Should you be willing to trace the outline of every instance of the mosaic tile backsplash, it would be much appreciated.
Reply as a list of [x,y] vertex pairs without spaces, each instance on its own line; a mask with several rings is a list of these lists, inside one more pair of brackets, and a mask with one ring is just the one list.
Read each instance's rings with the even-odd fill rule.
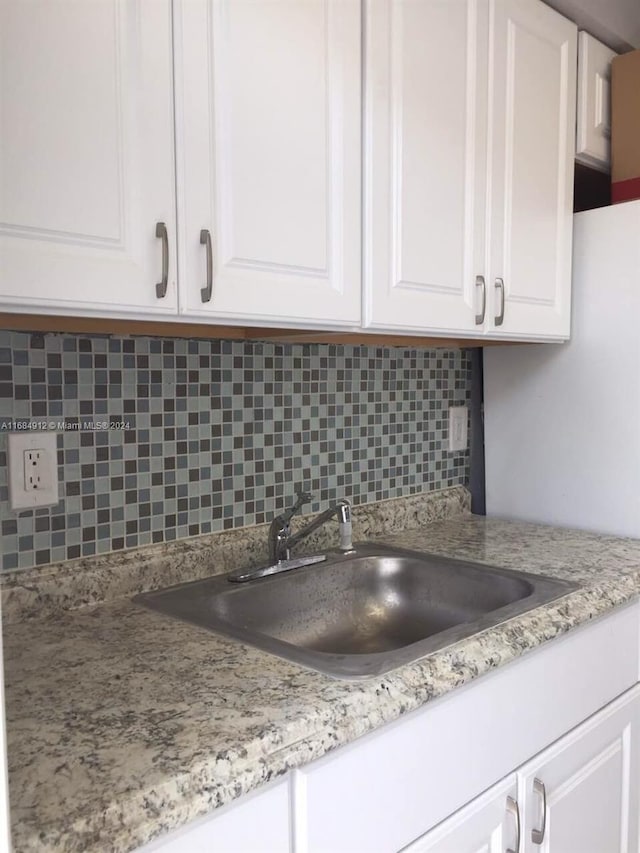
[[[314,502],[305,509],[314,512],[343,495],[358,504],[468,483],[468,452],[448,452],[448,406],[469,403],[470,363],[464,350],[410,350],[330,345],[286,345],[269,343],[17,333],[0,330],[0,527],[3,570],[22,568],[264,522],[289,503],[297,486],[314,493]],[[16,512],[9,510],[7,475],[7,430],[37,423],[58,431],[58,466],[61,500],[55,507]]]

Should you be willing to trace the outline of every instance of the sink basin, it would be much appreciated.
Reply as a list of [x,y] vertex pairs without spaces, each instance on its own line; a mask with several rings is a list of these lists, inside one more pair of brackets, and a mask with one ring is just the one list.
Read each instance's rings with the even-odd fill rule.
[[374,677],[562,596],[576,586],[542,576],[510,571],[433,555],[371,544],[357,545],[353,553],[329,555],[325,562],[241,584],[230,583],[227,574],[136,596],[134,600],[145,606],[236,639],[337,678]]

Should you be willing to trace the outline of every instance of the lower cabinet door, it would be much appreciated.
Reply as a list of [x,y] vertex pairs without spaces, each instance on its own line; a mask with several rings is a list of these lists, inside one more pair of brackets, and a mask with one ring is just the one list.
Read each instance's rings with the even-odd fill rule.
[[520,816],[516,799],[517,783],[515,773],[495,785],[450,817],[405,848],[403,853],[505,853],[518,850],[520,831]]
[[522,853],[631,853],[638,850],[639,753],[638,748],[640,713],[640,688],[635,687],[533,759],[518,772],[518,797],[523,806],[524,822]]

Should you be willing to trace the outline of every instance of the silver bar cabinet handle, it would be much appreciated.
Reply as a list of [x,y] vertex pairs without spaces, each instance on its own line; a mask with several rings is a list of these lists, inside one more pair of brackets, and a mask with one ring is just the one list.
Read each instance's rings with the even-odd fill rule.
[[475,315],[475,321],[476,325],[480,325],[484,323],[486,307],[486,293],[485,278],[481,275],[477,275],[475,283],[477,287],[482,287],[482,302],[481,313]]
[[200,244],[206,246],[206,286],[200,289],[202,303],[211,301],[213,281],[213,268],[212,245],[211,235],[209,230],[203,229],[200,232]]
[[539,778],[534,778],[533,783],[533,792],[541,798],[542,808],[542,814],[541,829],[532,829],[531,837],[533,843],[538,845],[542,844],[545,835],[547,814],[547,810],[546,791],[544,783]]
[[500,292],[500,309],[499,313],[495,317],[495,326],[500,326],[503,324],[505,308],[505,295],[504,282],[502,278],[495,278],[495,286],[496,290]]
[[507,796],[506,801],[506,811],[513,816],[515,822],[516,832],[516,838],[515,849],[510,848],[506,848],[505,853],[519,853],[520,845],[521,827],[519,806],[517,801],[510,796]]
[[166,226],[164,222],[156,222],[155,237],[162,240],[162,274],[161,281],[156,284],[156,297],[160,299],[165,297],[167,292],[169,259],[169,254],[168,235]]

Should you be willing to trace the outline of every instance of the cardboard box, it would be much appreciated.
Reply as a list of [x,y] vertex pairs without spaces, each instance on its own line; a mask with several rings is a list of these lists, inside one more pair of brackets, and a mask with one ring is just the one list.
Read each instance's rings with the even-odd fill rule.
[[626,201],[640,198],[640,49],[613,58],[611,68],[611,114],[612,199],[613,203]]

